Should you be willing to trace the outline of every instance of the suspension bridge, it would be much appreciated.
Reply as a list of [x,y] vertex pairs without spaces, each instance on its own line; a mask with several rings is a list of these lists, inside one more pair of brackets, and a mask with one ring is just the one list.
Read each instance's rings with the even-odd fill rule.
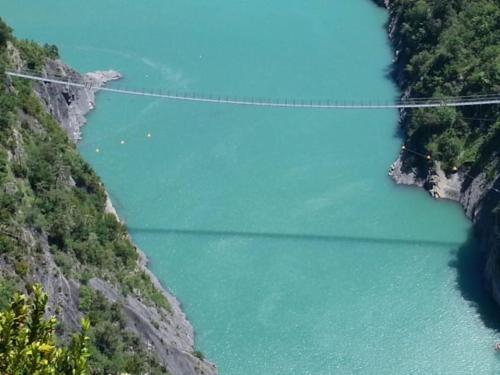
[[90,89],[124,95],[158,98],[175,101],[245,106],[304,109],[374,109],[401,109],[424,108],[459,107],[500,104],[500,93],[495,94],[440,98],[406,98],[392,102],[370,101],[349,102],[338,100],[317,100],[275,99],[236,98],[225,96],[207,95],[192,93],[193,94],[173,92],[161,90],[138,90],[114,87],[97,87],[93,81],[87,80],[76,81],[60,76],[50,76],[30,71],[6,71],[5,75],[35,81],[85,89]]
[[[432,98],[408,98],[390,103],[362,102],[349,104],[330,100],[305,102],[296,100],[280,99],[261,100],[257,99],[241,99],[226,97],[205,96],[197,94],[173,94],[159,90],[139,90],[115,88],[97,86],[95,82],[91,80],[71,81],[68,77],[55,75],[49,76],[35,71],[5,71],[6,75],[13,77],[46,83],[49,83],[84,89],[91,89],[119,94],[145,97],[160,98],[169,100],[218,104],[265,107],[317,109],[400,109],[423,108],[458,107],[485,105],[495,105],[500,104],[500,94],[453,97],[436,99]],[[432,156],[422,154],[403,146],[401,152],[409,152],[432,161]],[[500,190],[492,186],[489,190],[500,194]],[[475,178],[465,173],[465,177]],[[146,137],[152,137],[149,132]],[[95,152],[101,152],[98,147]],[[121,144],[126,143],[122,139]],[[453,170],[458,171],[457,166]]]

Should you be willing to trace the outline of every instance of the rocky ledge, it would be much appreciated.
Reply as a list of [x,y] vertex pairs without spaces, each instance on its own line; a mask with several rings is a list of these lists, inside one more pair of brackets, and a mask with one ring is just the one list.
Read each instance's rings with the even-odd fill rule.
[[409,168],[404,166],[409,163],[401,156],[390,167],[389,174],[397,184],[418,186],[424,188],[436,199],[446,199],[459,202],[463,207],[467,216],[474,221],[479,212],[481,207],[480,203],[492,186],[492,182],[488,183],[484,174],[480,174],[474,178],[470,178],[466,170],[460,170],[453,174],[448,175],[442,170],[440,162],[435,162],[433,166],[425,177],[419,176],[416,168]]
[[102,86],[108,82],[122,78],[121,74],[113,70],[92,72],[83,75],[70,68],[59,60],[51,60],[46,65],[45,69],[47,76],[55,76],[75,82],[85,82],[89,83],[88,88],[82,88],[50,83],[41,83],[36,85],[36,91],[45,106],[47,111],[53,115],[67,132],[71,139],[75,142],[81,139],[81,128],[87,121],[85,116],[95,107],[95,98],[96,94]]

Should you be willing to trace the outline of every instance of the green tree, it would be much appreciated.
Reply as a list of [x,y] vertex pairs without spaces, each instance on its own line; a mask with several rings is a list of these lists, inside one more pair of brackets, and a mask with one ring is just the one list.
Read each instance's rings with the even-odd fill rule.
[[12,29],[0,18],[0,47],[4,47],[9,39],[11,38],[11,33]]
[[87,332],[89,328],[88,320],[83,320],[81,333],[74,335],[69,345],[65,347],[57,347],[55,341],[55,328],[58,321],[53,317],[45,320],[44,315],[48,297],[43,291],[40,285],[34,285],[33,290],[33,298],[31,299],[24,295],[16,293],[6,311],[0,313],[0,373],[7,375],[50,375],[61,374],[84,375],[89,374],[88,361],[89,356]]

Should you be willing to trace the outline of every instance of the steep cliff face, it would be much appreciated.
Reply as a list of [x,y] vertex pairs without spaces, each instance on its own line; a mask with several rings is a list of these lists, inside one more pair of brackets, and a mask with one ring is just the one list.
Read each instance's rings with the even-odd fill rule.
[[99,179],[77,153],[74,144],[80,137],[80,128],[85,122],[85,115],[94,108],[97,89],[107,81],[120,78],[116,71],[98,72],[81,75],[33,43],[17,41],[9,35],[11,40],[0,46],[0,62],[11,69],[35,65],[42,74],[57,75],[64,79],[92,81],[92,89],[82,89],[47,83],[33,83],[8,77],[1,70],[0,106],[0,289],[9,288],[27,291],[33,283],[42,283],[49,296],[48,313],[56,315],[60,323],[58,333],[63,338],[78,329],[83,316],[90,316],[93,373],[136,373],[192,375],[201,374],[217,374],[217,369],[194,350],[194,331],[175,297],[168,292],[148,270],[144,254],[132,244],[130,238],[115,213]]
[[[474,223],[474,232],[479,242],[481,251],[485,254],[484,276],[496,302],[500,305],[500,171],[499,165],[500,139],[498,133],[498,108],[483,109],[479,108],[476,112],[456,110],[457,118],[463,122],[462,127],[480,128],[477,132],[456,136],[464,138],[462,147],[454,161],[458,166],[452,170],[434,157],[429,161],[413,153],[403,150],[389,172],[396,183],[424,187],[434,198],[455,200],[461,204],[467,216]],[[413,96],[416,87],[419,92],[422,88],[418,81],[424,81],[424,74],[438,74],[424,69],[419,70],[413,67],[416,63],[427,63],[422,56],[430,55],[439,49],[445,50],[452,31],[461,27],[461,14],[469,11],[458,3],[450,2],[433,22],[441,28],[436,35],[426,48],[410,48],[406,45],[407,41],[401,34],[417,24],[423,39],[428,31],[424,26],[432,16],[429,3],[403,2],[395,0],[375,0],[377,4],[386,7],[390,13],[388,32],[394,48],[395,55],[393,69],[393,77],[403,91],[403,98]],[[419,153],[430,154],[436,150],[428,146],[443,130],[435,131],[430,138],[419,137],[418,125],[426,126],[425,119],[414,119],[419,115],[408,111],[400,111],[400,121],[406,144],[418,149]],[[459,59],[453,53],[440,51],[436,53],[447,54],[447,58],[438,62],[432,60],[434,70],[445,70],[454,64],[454,59]],[[467,90],[465,71],[458,77],[455,90]],[[475,141],[478,145],[475,156],[468,159],[462,157]],[[498,87],[498,73],[494,73],[493,77],[488,79],[488,89],[493,90]],[[488,12],[495,9],[496,19],[498,23],[498,5],[491,3]],[[496,47],[498,42],[488,40],[483,48]],[[477,113],[483,113],[491,119],[479,119],[475,124]],[[481,85],[475,85],[476,94],[482,94]],[[450,82],[434,83],[438,85],[454,85],[451,78]],[[445,129],[456,124],[439,124]],[[480,64],[480,61],[471,61],[469,65]],[[411,75],[414,70],[420,71],[420,75]],[[482,144],[477,140],[488,137]],[[500,59],[498,50],[493,55]],[[421,17],[414,21],[409,17]],[[478,74],[469,68],[471,74]],[[437,87],[438,96],[441,88]]]
[[76,87],[66,87],[55,84],[36,84],[35,89],[45,106],[47,111],[57,120],[66,131],[71,140],[75,142],[81,139],[81,133],[80,129],[86,122],[86,114],[95,108],[95,95],[99,87],[110,81],[121,79],[121,74],[113,70],[88,73],[83,76],[77,72],[71,69],[59,60],[48,60],[45,65],[45,71],[48,76],[55,77],[76,82],[88,82],[91,89],[80,89]]

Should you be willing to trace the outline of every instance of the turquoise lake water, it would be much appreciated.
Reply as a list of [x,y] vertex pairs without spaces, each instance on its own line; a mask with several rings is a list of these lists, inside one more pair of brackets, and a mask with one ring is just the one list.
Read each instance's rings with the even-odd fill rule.
[[[197,346],[218,366],[222,375],[341,374],[498,374],[500,361],[492,349],[497,333],[486,327],[458,284],[457,252],[468,239],[470,227],[459,206],[450,202],[436,201],[419,189],[394,186],[386,171],[399,152],[396,111],[326,111],[269,109],[181,103],[102,94],[85,130],[79,149],[105,182],[122,217],[126,220],[135,241],[150,257],[152,270],[179,297],[197,332]],[[395,99],[399,93],[387,77],[392,57],[385,30],[386,12],[366,0],[262,1],[196,0],[104,1],[0,1],[3,16],[16,30],[17,35],[59,45],[63,59],[80,71],[114,68],[126,77],[116,85],[247,96],[316,99]]]

